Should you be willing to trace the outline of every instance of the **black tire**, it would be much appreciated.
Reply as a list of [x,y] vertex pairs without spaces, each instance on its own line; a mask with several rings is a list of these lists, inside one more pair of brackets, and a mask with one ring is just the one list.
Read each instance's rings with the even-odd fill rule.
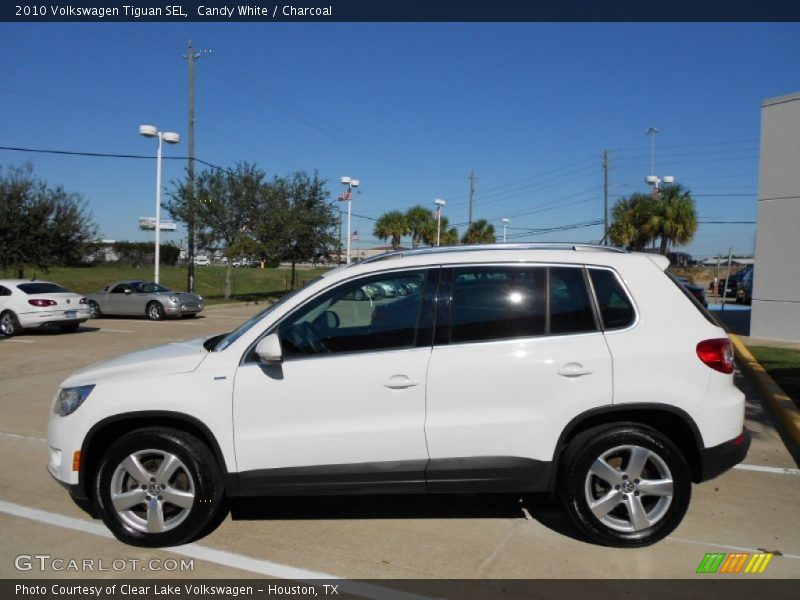
[[22,331],[20,324],[16,315],[10,310],[0,314],[0,334],[1,334],[7,337],[11,337],[15,335],[19,335]]
[[[132,431],[115,442],[104,452],[93,481],[93,496],[100,516],[118,540],[131,545],[145,547],[161,547],[185,544],[209,531],[209,525],[224,505],[224,487],[223,478],[213,453],[205,444],[191,434],[170,428],[152,427]],[[146,495],[142,502],[118,511],[111,500],[112,490],[129,494]],[[168,457],[177,458],[181,465],[163,482],[156,481],[159,468]],[[145,470],[137,479],[123,466],[131,456],[137,456]],[[162,532],[147,531],[150,508],[160,512]],[[169,502],[168,498],[179,497],[175,494],[194,494],[185,508]]]
[[[685,458],[672,442],[656,430],[636,423],[619,423],[595,427],[579,434],[571,442],[563,455],[559,491],[567,511],[583,534],[591,541],[605,546],[622,547],[638,547],[650,545],[664,538],[679,525],[688,508],[691,496],[691,476]],[[605,456],[618,475],[605,471],[618,485],[614,485],[592,473],[603,470],[592,466],[604,466],[594,462]],[[632,462],[635,453],[647,457],[639,471]],[[602,516],[597,516],[589,506],[590,498],[595,501],[608,499],[595,509]],[[661,480],[658,495],[644,492],[655,490],[655,480]],[[631,474],[641,473],[640,478],[629,478],[626,472],[630,470]],[[640,481],[648,481],[648,488],[640,487]],[[604,507],[614,507],[604,514]],[[664,493],[665,489],[671,491],[671,496]]]
[[149,320],[155,321],[159,321],[165,319],[165,312],[162,304],[156,301],[153,301],[147,304],[146,311],[146,315]]
[[92,318],[100,318],[103,316],[100,308],[96,301],[90,300],[88,303],[89,307],[92,312]]
[[70,323],[59,324],[58,327],[62,333],[73,333],[78,331],[81,322],[72,322]]

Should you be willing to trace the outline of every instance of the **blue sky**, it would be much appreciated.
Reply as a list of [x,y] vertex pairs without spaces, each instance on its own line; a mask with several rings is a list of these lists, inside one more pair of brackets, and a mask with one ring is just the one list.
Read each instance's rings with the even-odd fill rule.
[[[612,150],[611,199],[647,189],[644,179],[649,170],[648,127],[657,127],[656,174],[673,176],[696,195],[699,216],[706,220],[755,221],[761,100],[800,90],[800,27],[796,24],[181,24],[4,24],[0,24],[0,49],[5,58],[0,88],[0,146],[120,153],[155,153],[155,142],[138,136],[138,124],[149,123],[186,135],[187,112],[186,42],[213,50],[197,62],[196,157],[225,167],[247,159],[273,174],[315,169],[330,182],[332,198],[339,194],[341,174],[361,178],[361,192],[355,196],[352,212],[369,217],[443,197],[451,224],[466,222],[469,171],[478,173],[475,218],[488,218],[501,230],[500,218],[511,217],[509,233],[519,240],[596,240],[603,236],[600,225],[536,236],[524,231],[586,222],[602,218],[602,150]],[[69,157],[0,151],[0,165],[32,161],[39,176],[85,195],[105,238],[147,240],[153,236],[135,229],[138,217],[154,214],[155,161]],[[703,225],[688,250],[698,256],[753,251],[754,225]],[[354,218],[361,245],[372,245],[372,220]],[[183,161],[164,161],[164,183],[182,176]],[[186,155],[186,144],[165,147],[165,155]],[[182,231],[165,237],[180,241]]]

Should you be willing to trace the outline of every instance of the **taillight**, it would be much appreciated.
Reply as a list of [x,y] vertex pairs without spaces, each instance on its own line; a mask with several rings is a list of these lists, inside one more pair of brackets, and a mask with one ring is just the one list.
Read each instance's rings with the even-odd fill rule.
[[54,306],[57,304],[55,301],[48,299],[29,299],[28,302],[31,305],[38,307],[43,307]]
[[732,348],[730,341],[726,338],[705,340],[699,343],[696,348],[697,354],[701,361],[711,368],[725,374],[729,374],[733,372],[734,360]]

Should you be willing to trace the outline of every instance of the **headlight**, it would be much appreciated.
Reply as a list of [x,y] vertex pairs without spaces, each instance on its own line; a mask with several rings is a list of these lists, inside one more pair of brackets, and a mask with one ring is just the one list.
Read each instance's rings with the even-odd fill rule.
[[54,412],[60,416],[66,416],[78,409],[94,388],[96,385],[87,385],[69,388],[65,388],[60,391],[54,407]]
[[169,299],[171,302],[177,304],[179,301],[179,299],[175,296],[171,296]]

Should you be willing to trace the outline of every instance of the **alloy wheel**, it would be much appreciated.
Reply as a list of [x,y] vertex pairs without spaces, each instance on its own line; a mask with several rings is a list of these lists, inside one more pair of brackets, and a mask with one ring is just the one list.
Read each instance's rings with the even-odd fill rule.
[[655,451],[636,445],[621,445],[606,451],[593,462],[586,476],[584,488],[586,501],[592,514],[604,525],[618,532],[638,532],[653,526],[666,515],[673,498],[673,477],[665,461]]
[[195,485],[189,469],[176,455],[162,450],[146,449],[129,454],[116,468],[110,481],[110,498],[115,512],[120,521],[133,530],[144,533],[161,533],[169,531],[181,524],[188,516],[192,509],[195,498]]

